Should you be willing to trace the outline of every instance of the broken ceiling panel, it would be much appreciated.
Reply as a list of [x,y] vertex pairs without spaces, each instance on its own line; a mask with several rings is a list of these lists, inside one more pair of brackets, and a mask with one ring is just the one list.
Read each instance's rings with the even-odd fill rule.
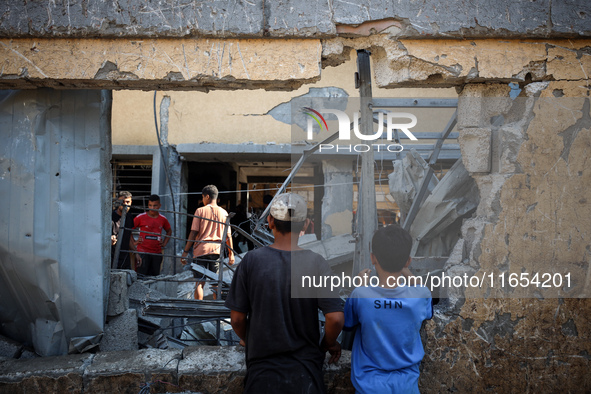
[[[428,164],[415,149],[411,149],[410,154],[406,154],[402,160],[397,160],[393,162],[394,168],[392,173],[388,176],[390,193],[400,209],[401,218],[405,218],[411,207],[416,194],[420,189],[428,170]],[[430,193],[437,185],[439,181],[433,174],[426,192]]]
[[423,203],[410,229],[414,242],[414,251],[413,256],[448,256],[460,236],[460,229],[463,219],[469,217],[476,209],[480,200],[479,192],[476,183],[465,168],[460,158],[451,168],[432,191]]

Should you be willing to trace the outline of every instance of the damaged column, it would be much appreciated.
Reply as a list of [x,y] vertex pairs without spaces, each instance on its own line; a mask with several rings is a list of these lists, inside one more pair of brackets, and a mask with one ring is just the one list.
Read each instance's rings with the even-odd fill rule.
[[[181,206],[181,199],[179,194],[182,187],[182,164],[178,153],[175,148],[168,143],[168,132],[170,97],[165,95],[160,102],[159,132],[160,144],[160,149],[156,149],[153,156],[152,177],[152,193],[160,196],[162,206],[161,210],[178,212]],[[171,225],[174,237],[179,237],[179,234],[184,235],[183,231],[184,227],[180,217],[171,213],[164,213]],[[169,257],[165,257],[161,274],[175,274],[180,266],[180,260],[176,261]],[[173,238],[169,243],[165,254],[175,255],[180,253],[180,248],[185,245],[181,245]]]

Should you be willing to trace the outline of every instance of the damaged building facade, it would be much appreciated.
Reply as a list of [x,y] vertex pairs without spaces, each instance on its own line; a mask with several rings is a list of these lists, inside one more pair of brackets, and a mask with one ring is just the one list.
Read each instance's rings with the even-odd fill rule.
[[[225,171],[225,190],[248,190],[251,184],[278,184],[291,166],[291,126],[281,118],[282,105],[307,94],[356,95],[352,74],[356,71],[353,50],[371,50],[374,97],[434,97],[457,99],[457,137],[463,166],[445,166],[447,181],[435,180],[412,224],[418,256],[446,256],[440,267],[444,275],[483,277],[526,273],[571,274],[569,285],[556,286],[552,294],[520,286],[455,287],[447,289],[424,331],[425,357],[419,386],[425,392],[454,391],[589,391],[591,386],[587,373],[591,349],[588,324],[591,239],[589,195],[591,139],[590,74],[591,68],[591,7],[583,2],[499,2],[494,9],[485,1],[467,7],[461,1],[402,4],[289,1],[280,2],[130,3],[116,7],[95,0],[35,6],[22,0],[0,5],[0,36],[3,140],[0,185],[5,203],[1,211],[2,333],[24,341],[53,345],[34,347],[39,354],[60,354],[90,346],[103,331],[108,295],[108,215],[110,211],[111,159],[121,166],[150,166],[150,192],[169,194],[153,124],[156,116],[169,168],[175,168],[176,209],[192,211],[190,191],[200,189],[190,181],[198,174]],[[408,211],[427,171],[428,156],[408,154],[379,179],[401,211]],[[353,185],[331,199],[311,192],[321,239],[344,235],[354,209]],[[319,159],[301,174],[309,184],[353,183],[353,156],[340,161]],[[82,294],[92,288],[93,315],[87,313]],[[433,121],[433,131],[441,132],[450,116]],[[82,260],[85,272],[75,271],[72,260]],[[415,171],[402,186],[403,171]],[[30,278],[34,270],[46,273]]]

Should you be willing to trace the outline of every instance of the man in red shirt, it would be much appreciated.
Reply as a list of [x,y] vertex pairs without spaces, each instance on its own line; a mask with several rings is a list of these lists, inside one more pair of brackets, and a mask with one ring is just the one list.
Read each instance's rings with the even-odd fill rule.
[[[162,249],[166,247],[172,233],[170,224],[166,218],[157,211],[161,208],[160,199],[158,195],[150,195],[148,203],[148,211],[135,217],[134,222],[134,228],[139,228],[140,232],[137,249],[141,254],[141,262],[137,268],[137,272],[144,275],[155,276],[159,275],[163,258],[162,253]],[[166,231],[166,236],[162,237],[162,230]]]
[[[196,259],[197,264],[202,266],[209,270],[217,273],[219,268],[217,262],[220,256],[221,244],[224,231],[224,227],[228,214],[226,210],[217,205],[218,190],[216,186],[212,185],[207,185],[202,190],[202,201],[204,206],[197,209],[192,224],[190,233],[182,255],[181,263],[186,265],[186,258],[191,247],[194,243],[193,255]],[[233,246],[230,227],[228,227],[226,240],[229,259],[228,264],[232,265],[234,262],[234,258],[232,250]],[[196,282],[195,299],[203,300],[203,289],[205,282]]]

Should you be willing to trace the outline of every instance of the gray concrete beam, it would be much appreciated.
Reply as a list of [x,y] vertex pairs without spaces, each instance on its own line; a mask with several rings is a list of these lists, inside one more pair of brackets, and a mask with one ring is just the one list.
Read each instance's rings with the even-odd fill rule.
[[356,2],[338,2],[303,0],[266,1],[256,0],[242,2],[208,0],[204,1],[177,0],[169,2],[132,0],[117,3],[117,8],[101,0],[92,0],[68,2],[32,2],[24,0],[12,0],[0,3],[0,37],[55,37],[152,38],[211,37],[220,38],[241,37],[245,38],[266,37],[322,38],[342,35],[367,35],[383,31],[399,37],[413,38],[426,37],[520,37],[524,35],[542,37],[578,37],[591,35],[591,4],[583,0],[538,1],[486,0],[472,0],[468,8],[463,0],[433,0],[425,2],[392,2],[388,0],[364,0]]

